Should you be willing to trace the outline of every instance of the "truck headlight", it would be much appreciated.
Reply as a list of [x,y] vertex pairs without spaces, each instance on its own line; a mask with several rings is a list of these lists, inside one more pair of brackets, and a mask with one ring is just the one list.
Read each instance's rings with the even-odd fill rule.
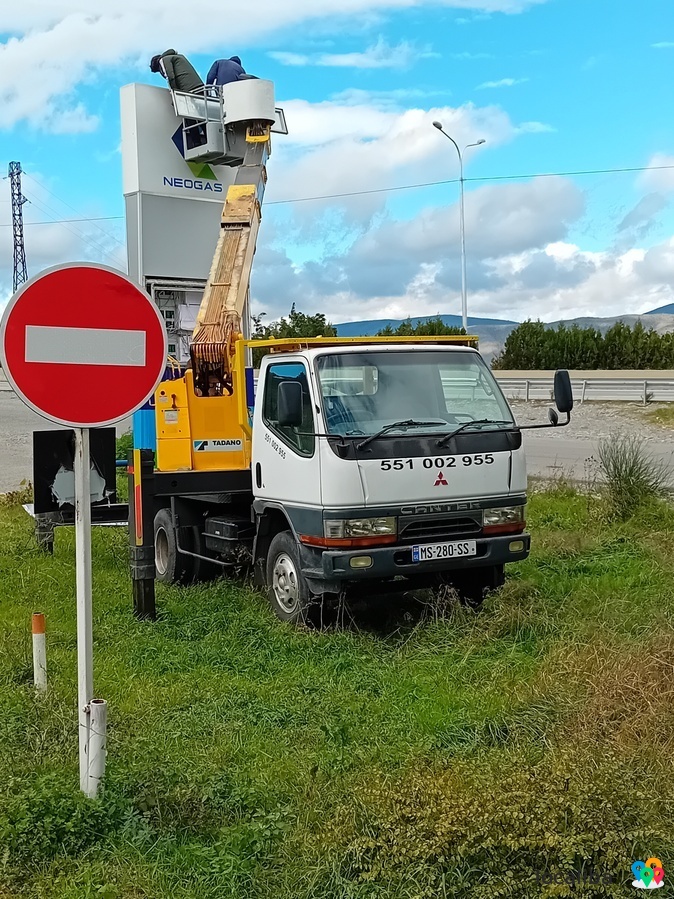
[[483,515],[483,529],[485,533],[518,533],[523,531],[526,526],[525,513],[525,505],[514,506],[485,509]]
[[333,519],[324,521],[324,536],[329,539],[342,539],[365,538],[384,536],[395,536],[397,532],[397,519],[393,517],[381,517],[379,518],[345,519]]

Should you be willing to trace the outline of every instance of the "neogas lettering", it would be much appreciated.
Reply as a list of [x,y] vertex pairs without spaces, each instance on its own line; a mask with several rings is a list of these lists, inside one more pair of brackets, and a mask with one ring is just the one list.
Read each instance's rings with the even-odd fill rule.
[[164,186],[189,190],[193,190],[205,192],[221,193],[225,190],[223,184],[218,182],[203,181],[199,179],[181,178],[174,178],[163,176],[163,182]]

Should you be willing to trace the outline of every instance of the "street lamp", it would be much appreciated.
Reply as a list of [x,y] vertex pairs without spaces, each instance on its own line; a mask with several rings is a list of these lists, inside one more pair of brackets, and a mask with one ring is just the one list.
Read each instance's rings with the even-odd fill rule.
[[[462,152],[456,142],[444,129],[442,123],[438,121],[434,121],[433,126],[441,132],[454,146],[458,155],[460,167],[460,227],[461,249],[462,293],[462,324],[463,328],[467,333],[468,327],[467,304],[466,281],[466,259],[465,236],[465,211],[464,182],[463,161]],[[464,153],[467,148],[479,146],[486,143],[485,139],[481,139],[473,143],[469,144],[464,147]]]

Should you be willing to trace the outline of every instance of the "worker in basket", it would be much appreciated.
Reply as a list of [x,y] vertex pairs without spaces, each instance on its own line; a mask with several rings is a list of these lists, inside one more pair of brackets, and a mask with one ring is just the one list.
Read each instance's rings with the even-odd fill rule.
[[[203,93],[204,85],[196,70],[185,56],[177,53],[174,49],[170,49],[161,54],[153,56],[150,62],[150,68],[152,72],[161,74],[167,81],[171,89],[175,91],[190,93]],[[206,141],[206,133],[205,128],[193,119],[185,119],[187,148],[191,149],[203,145]]]
[[214,61],[208,73],[206,80],[208,85],[220,86],[240,80],[240,76],[247,75],[238,56],[234,56],[228,59],[218,59]]
[[168,82],[171,89],[175,91],[186,92],[202,92],[204,87],[203,82],[195,69],[185,56],[177,53],[174,49],[170,49],[161,54],[153,56],[150,63],[151,72],[161,74]]

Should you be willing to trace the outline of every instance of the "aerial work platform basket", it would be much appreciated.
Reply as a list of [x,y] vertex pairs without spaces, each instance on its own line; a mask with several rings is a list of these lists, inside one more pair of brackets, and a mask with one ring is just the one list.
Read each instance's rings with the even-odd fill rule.
[[247,147],[256,136],[267,142],[270,132],[288,134],[284,111],[275,107],[273,82],[255,78],[251,78],[221,86],[205,86],[199,91],[190,93],[171,91],[173,105],[177,116],[183,120],[183,137],[185,161],[237,167],[243,164]]

